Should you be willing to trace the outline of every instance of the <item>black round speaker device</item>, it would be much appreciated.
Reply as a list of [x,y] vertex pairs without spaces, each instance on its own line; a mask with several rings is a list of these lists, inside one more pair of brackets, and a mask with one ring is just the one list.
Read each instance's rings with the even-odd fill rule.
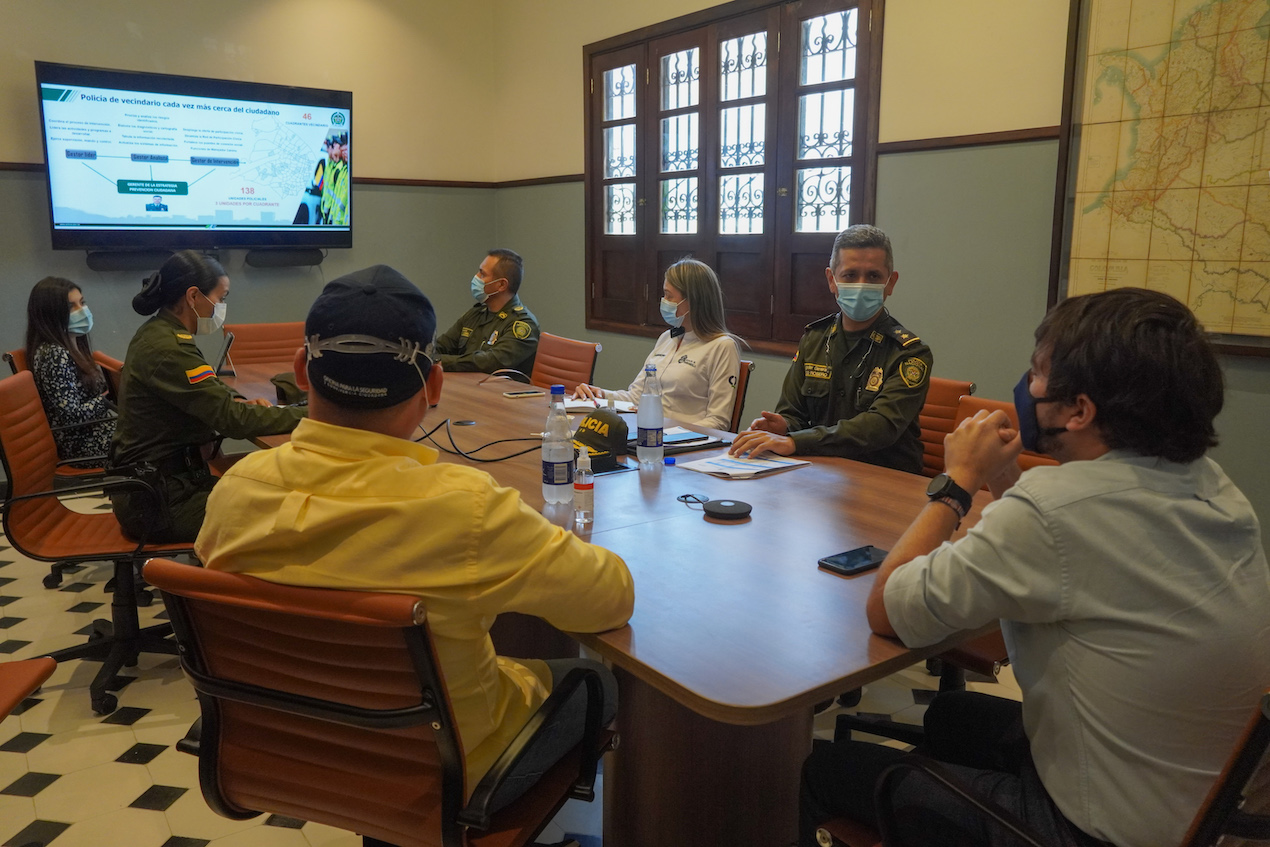
[[747,517],[751,514],[752,508],[750,504],[745,502],[727,499],[708,500],[703,505],[703,511],[706,516],[722,520],[739,520]]

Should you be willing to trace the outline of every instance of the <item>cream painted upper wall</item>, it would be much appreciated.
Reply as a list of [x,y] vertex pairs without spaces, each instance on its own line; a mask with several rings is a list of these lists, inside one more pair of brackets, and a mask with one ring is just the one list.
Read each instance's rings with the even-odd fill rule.
[[[0,41],[0,120],[8,130],[0,140],[0,161],[43,162],[31,63],[36,59],[96,66],[352,90],[354,94],[354,159],[357,176],[451,180],[506,180],[579,173],[583,170],[582,46],[717,4],[709,0],[423,0],[184,0],[0,0],[0,18],[8,25]],[[880,139],[890,141],[1054,125],[1059,122],[1067,0],[887,0]]]
[[582,173],[583,169],[583,46],[718,4],[713,0],[495,0],[495,41],[502,46],[498,64],[498,96],[500,115],[506,122],[508,143],[498,146],[495,170],[500,180]]
[[353,151],[356,174],[365,177],[491,180],[495,139],[488,131],[488,108],[496,85],[489,38],[494,0],[217,0],[208,3],[189,0],[0,0],[0,17],[7,31],[0,38],[0,124],[9,129],[0,138],[0,161],[43,162],[32,64],[35,59],[83,65],[354,91]]
[[886,142],[1059,125],[1061,119],[1063,74],[1070,0],[886,0],[879,140]]
[[[1069,0],[886,0],[883,57],[880,140],[887,141],[981,133],[1059,124]],[[649,0],[640,4],[622,0],[495,0],[496,33],[507,61],[499,61],[498,98],[501,113],[509,119],[509,144],[498,146],[495,171],[502,180],[583,172],[584,164],[582,73],[582,46],[717,4],[692,0]]]

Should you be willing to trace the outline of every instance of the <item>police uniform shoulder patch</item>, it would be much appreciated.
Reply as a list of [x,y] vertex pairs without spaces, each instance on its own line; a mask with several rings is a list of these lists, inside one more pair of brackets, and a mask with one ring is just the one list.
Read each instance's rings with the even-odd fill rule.
[[911,388],[916,387],[925,381],[928,373],[927,363],[921,359],[914,357],[910,357],[902,362],[899,369],[901,377],[906,385]]
[[897,324],[888,331],[894,339],[899,342],[902,347],[907,347],[920,342],[920,338],[900,325]]
[[214,377],[214,372],[210,365],[205,364],[198,367],[184,371],[190,384],[197,384],[207,379]]
[[516,320],[512,326],[512,333],[515,338],[523,340],[528,338],[533,330],[528,322],[521,320]]

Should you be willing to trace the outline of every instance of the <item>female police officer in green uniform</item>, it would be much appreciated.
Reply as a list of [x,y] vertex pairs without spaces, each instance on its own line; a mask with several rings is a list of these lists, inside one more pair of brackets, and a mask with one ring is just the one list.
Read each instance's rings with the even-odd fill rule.
[[152,542],[193,542],[201,526],[207,498],[214,482],[200,448],[220,435],[241,439],[290,432],[304,415],[303,409],[271,406],[266,400],[246,401],[217,378],[195,344],[194,335],[219,332],[224,320],[229,280],[221,264],[192,250],[173,254],[156,273],[147,278],[131,305],[141,315],[155,315],[139,328],[129,346],[121,378],[119,416],[111,450],[112,465],[119,467],[136,467],[143,477],[151,480],[164,502],[160,508],[147,493],[131,491],[112,495],[113,510],[127,536]]

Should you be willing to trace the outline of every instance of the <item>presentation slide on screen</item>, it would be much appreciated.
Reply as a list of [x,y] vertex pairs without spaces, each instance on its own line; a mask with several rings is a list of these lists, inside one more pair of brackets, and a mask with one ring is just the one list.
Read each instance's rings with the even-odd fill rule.
[[165,227],[184,229],[328,228],[349,226],[350,115],[344,109],[42,84],[41,89],[54,225],[59,228],[86,227],[98,228]]

